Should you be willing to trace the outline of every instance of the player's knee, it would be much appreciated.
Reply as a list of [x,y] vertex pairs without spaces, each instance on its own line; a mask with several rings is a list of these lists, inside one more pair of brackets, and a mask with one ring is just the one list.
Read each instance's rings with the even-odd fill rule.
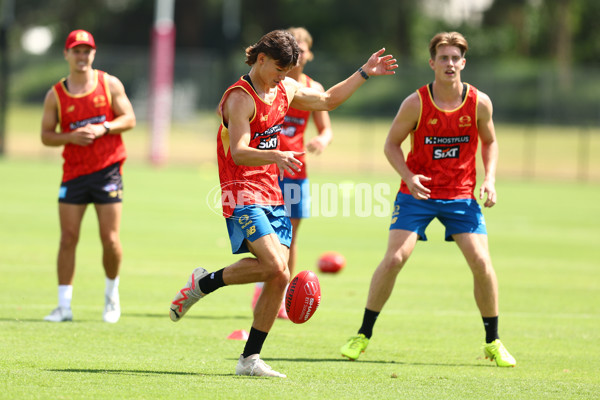
[[60,243],[60,247],[63,248],[72,248],[76,246],[78,242],[79,238],[79,234],[75,232],[71,231],[63,231],[61,232]]
[[118,233],[113,231],[108,231],[110,232],[101,232],[100,234],[100,238],[102,243],[105,248],[114,248],[119,247],[119,238]]
[[285,282],[286,284],[289,280],[289,271],[286,264],[282,260],[274,259],[268,262],[264,263],[264,269],[263,267],[264,275],[264,281],[270,281]]
[[380,266],[385,270],[391,272],[398,273],[401,269],[406,261],[406,258],[400,253],[394,253],[386,256]]

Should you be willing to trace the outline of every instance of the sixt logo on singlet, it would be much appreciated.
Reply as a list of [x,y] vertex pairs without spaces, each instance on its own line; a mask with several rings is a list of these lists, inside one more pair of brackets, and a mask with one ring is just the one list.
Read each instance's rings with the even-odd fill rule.
[[450,137],[436,136],[425,136],[424,141],[425,145],[448,145],[464,143],[469,143],[470,138],[467,134],[466,136],[454,136]]
[[255,132],[253,138],[254,139],[258,137],[260,141],[257,147],[259,149],[263,149],[267,150],[272,149],[276,149],[278,146],[278,133],[280,133],[282,129],[282,124],[279,124],[272,127],[263,132]]
[[88,124],[98,124],[102,123],[107,120],[105,115],[100,115],[102,116],[97,116],[78,121],[73,122],[69,124],[69,128],[72,130],[82,127]]
[[436,160],[454,158],[459,158],[460,148],[460,146],[456,145],[457,146],[443,147],[434,147],[433,154],[433,159]]

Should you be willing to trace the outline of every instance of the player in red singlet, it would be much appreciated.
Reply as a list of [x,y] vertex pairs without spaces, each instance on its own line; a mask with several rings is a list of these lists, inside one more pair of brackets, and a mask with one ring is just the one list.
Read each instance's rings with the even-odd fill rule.
[[289,106],[310,111],[334,109],[347,99],[372,75],[391,75],[398,66],[391,55],[382,56],[384,49],[378,51],[353,75],[324,92],[303,86],[285,75],[296,65],[300,49],[293,36],[288,31],[278,30],[264,35],[258,42],[246,49],[246,62],[251,68],[249,72],[227,90],[218,106],[222,121],[218,136],[218,156],[223,208],[233,253],[250,252],[252,256],[244,258],[231,265],[211,273],[200,267],[195,269],[184,287],[177,293],[170,306],[170,319],[178,322],[199,299],[226,285],[264,282],[263,291],[254,309],[254,318],[246,344],[236,366],[236,375],[286,377],[264,363],[259,356],[265,340],[277,316],[290,276],[288,266],[291,226],[289,219],[285,214],[281,192],[276,182],[278,177],[283,178],[284,172],[297,172],[301,164],[297,158],[301,152],[279,150],[279,140],[284,118]]
[[122,255],[119,233],[122,205],[122,166],[127,154],[120,133],[135,127],[136,121],[132,106],[119,79],[106,73],[92,68],[96,52],[95,40],[89,32],[82,30],[74,30],[68,36],[65,44],[64,55],[69,65],[69,75],[54,85],[46,94],[42,119],[41,141],[45,146],[64,146],[62,155],[64,159],[62,181],[59,192],[59,212],[61,235],[57,264],[58,282],[58,305],[44,320],[52,322],[69,321],[73,319],[71,304],[75,266],[75,256],[82,219],[88,204],[93,202],[97,214],[103,251],[102,261],[106,276],[104,322],[115,323],[120,319],[120,305],[118,288],[120,267]]
[[[446,227],[445,240],[457,242],[473,274],[475,299],[483,320],[485,331],[484,355],[503,367],[515,366],[516,362],[499,339],[498,330],[498,285],[488,248],[488,241],[484,217],[474,195],[476,183],[476,154],[479,140],[485,175],[478,194],[485,207],[492,207],[496,202],[495,177],[498,149],[492,117],[492,103],[487,95],[461,81],[461,72],[465,66],[465,54],[469,46],[464,37],[458,32],[443,32],[434,36],[430,43],[430,64],[435,76],[434,82],[419,89],[404,100],[392,124],[384,148],[388,160],[402,178],[392,217],[386,254],[373,275],[362,323],[357,335],[351,338],[341,349],[342,355],[354,361],[366,349],[376,320],[392,292],[398,274],[411,254],[418,240],[427,240],[425,229],[435,217]],[[406,160],[401,145],[410,136],[411,148]]]
[[[302,153],[305,151],[305,133],[311,114],[318,134],[307,143],[306,150],[315,154],[320,154],[329,144],[333,137],[329,115],[327,111],[307,111],[290,107],[284,119],[283,127],[280,137],[280,150],[285,151],[294,151]],[[305,154],[301,154],[297,158],[302,164],[299,171],[292,174],[285,171],[283,180],[278,182],[283,195],[287,213],[290,218],[293,234],[289,252],[288,267],[292,278],[294,274],[296,261],[298,231],[301,220],[310,216],[311,209],[310,186],[307,174],[305,159]],[[306,87],[313,88],[323,93],[324,89],[321,84],[313,80],[303,72],[306,64],[314,58],[311,49],[313,42],[312,35],[303,27],[292,27],[287,30],[295,37],[300,49],[297,66],[292,69],[287,75]],[[253,309],[262,290],[262,281],[256,284],[252,301]],[[277,314],[279,318],[287,319],[284,303]]]

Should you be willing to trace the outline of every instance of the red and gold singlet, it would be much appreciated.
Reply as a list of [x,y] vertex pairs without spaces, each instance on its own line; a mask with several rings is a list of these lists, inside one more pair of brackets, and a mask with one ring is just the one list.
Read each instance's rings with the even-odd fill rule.
[[[280,150],[285,151],[289,151],[304,152],[304,135],[311,113],[312,112],[297,109],[290,107],[285,117],[284,122],[283,130],[280,136]],[[295,171],[294,175],[290,174],[287,170],[284,174],[285,178],[298,179],[305,179],[307,175],[305,162],[306,158],[305,154],[295,157],[302,162],[301,171]],[[299,82],[306,87],[310,87],[312,79],[303,73]]]
[[[474,198],[473,194],[476,183],[476,155],[478,144],[477,114],[478,90],[473,86],[465,84],[466,94],[462,103],[457,109],[447,111],[439,109],[434,102],[429,85],[424,86],[417,90],[421,104],[421,112],[415,129],[411,134],[411,149],[407,157],[407,165],[411,172],[433,178],[424,185],[430,189],[432,199],[453,199]],[[403,180],[400,189],[402,193],[411,194],[406,184]]]
[[[94,70],[95,82],[93,89],[86,93],[74,95],[69,92],[65,84],[66,77],[52,87],[57,100],[58,118],[61,132],[66,133],[88,124],[98,124],[115,119],[112,107],[112,102],[106,72]],[[69,143],[65,145],[62,154],[64,159],[63,170],[63,182],[98,171],[115,163],[124,161],[126,157],[125,147],[120,134],[103,135],[87,146],[81,146]]]
[[[276,164],[271,164],[259,166],[236,165],[231,156],[229,132],[223,121],[217,134],[217,151],[221,192],[221,200],[224,217],[230,217],[236,205],[260,204],[265,205],[283,205],[284,201],[278,182],[279,171]],[[221,111],[224,102],[233,89],[241,89],[250,95],[254,101],[255,111],[250,121],[251,136],[249,146],[257,149],[268,150],[279,149],[279,138],[283,125],[284,117],[288,110],[288,102],[286,92],[282,83],[278,83],[276,96],[271,104],[264,102],[257,94],[246,75],[240,79],[226,90],[219,105]]]

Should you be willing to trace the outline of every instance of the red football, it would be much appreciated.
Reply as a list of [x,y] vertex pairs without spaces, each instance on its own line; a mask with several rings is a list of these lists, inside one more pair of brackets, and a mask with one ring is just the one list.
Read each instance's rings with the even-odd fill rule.
[[336,273],[343,269],[346,262],[344,256],[336,252],[331,251],[326,253],[322,254],[318,261],[318,267],[321,272],[326,273]]
[[306,270],[299,273],[294,277],[287,288],[285,300],[286,311],[289,318],[292,322],[299,324],[308,321],[313,315],[320,303],[321,295],[321,291],[319,282],[317,276],[311,271]]

